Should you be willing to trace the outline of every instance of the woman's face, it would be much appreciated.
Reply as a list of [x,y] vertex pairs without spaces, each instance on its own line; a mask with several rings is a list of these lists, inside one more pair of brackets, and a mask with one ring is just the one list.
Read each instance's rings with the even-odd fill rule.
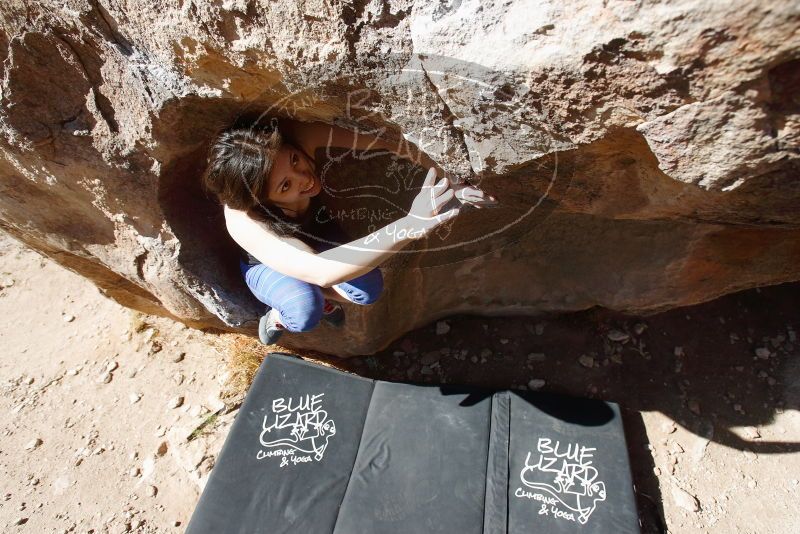
[[320,193],[321,189],[321,183],[315,172],[314,163],[300,150],[288,144],[284,144],[278,151],[268,177],[267,188],[268,188],[267,199],[273,205],[295,211],[302,210],[309,204],[310,198]]

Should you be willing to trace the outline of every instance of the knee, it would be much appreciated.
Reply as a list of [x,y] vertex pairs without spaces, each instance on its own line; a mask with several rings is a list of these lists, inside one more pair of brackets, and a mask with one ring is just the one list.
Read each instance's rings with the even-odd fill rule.
[[314,287],[310,296],[300,302],[296,302],[283,307],[279,310],[286,329],[292,332],[304,332],[312,330],[319,324],[323,313],[324,297],[319,287]]
[[382,293],[382,288],[374,291],[371,291],[363,294],[361,300],[356,303],[363,305],[370,305],[377,301],[380,297]]
[[350,293],[353,302],[362,305],[370,305],[377,301],[383,292],[383,279],[381,271],[377,268],[372,271],[362,276],[359,280],[358,288]]

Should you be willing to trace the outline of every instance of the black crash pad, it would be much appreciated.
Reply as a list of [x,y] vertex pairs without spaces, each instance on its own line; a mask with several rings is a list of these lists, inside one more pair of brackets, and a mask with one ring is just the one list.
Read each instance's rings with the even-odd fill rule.
[[374,534],[639,533],[639,525],[619,407],[615,404],[550,394],[438,386],[422,386],[369,380],[275,352],[265,359],[235,420],[189,524],[187,534],[275,534],[282,533],[341,534]]

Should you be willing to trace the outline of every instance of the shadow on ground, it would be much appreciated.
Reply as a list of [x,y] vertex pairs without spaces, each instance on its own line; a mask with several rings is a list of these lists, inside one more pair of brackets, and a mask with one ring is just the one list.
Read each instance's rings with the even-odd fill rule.
[[326,360],[334,366],[373,378],[431,384],[452,384],[499,388],[527,387],[531,380],[545,380],[541,390],[617,402],[622,409],[644,532],[664,532],[663,505],[652,457],[647,450],[649,441],[640,412],[659,411],[692,433],[730,448],[764,454],[800,452],[800,443],[741,438],[731,428],[767,425],[781,410],[800,409],[800,369],[798,333],[800,326],[800,284],[786,284],[736,293],[707,303],[645,317],[628,315],[597,309],[553,317],[503,317],[449,316],[438,329],[436,323],[404,335],[385,350],[370,357]]

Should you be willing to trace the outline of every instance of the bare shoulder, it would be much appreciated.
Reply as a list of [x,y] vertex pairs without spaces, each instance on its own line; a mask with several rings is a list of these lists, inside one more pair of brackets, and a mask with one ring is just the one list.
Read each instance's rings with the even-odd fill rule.
[[263,235],[274,234],[263,221],[259,221],[251,217],[246,211],[234,209],[226,204],[223,209],[225,217],[225,225],[228,229],[228,233],[234,238],[248,234],[259,233]]
[[226,223],[228,229],[235,228],[239,227],[246,219],[250,219],[250,218],[246,211],[234,209],[230,207],[225,203],[223,206],[223,212]]
[[261,233],[271,236],[278,237],[264,221],[258,220],[250,216],[248,212],[243,210],[234,209],[225,204],[223,211],[227,227],[230,233],[237,232],[250,231],[251,232],[258,228]]
[[280,236],[273,231],[265,222],[251,217],[246,211],[233,209],[226,205],[224,208],[224,213],[229,234],[241,245],[247,249],[247,245],[256,244],[265,244],[269,243],[271,247],[279,247],[285,244],[290,245],[294,248],[308,252],[315,253],[311,247],[299,239],[292,237]]

